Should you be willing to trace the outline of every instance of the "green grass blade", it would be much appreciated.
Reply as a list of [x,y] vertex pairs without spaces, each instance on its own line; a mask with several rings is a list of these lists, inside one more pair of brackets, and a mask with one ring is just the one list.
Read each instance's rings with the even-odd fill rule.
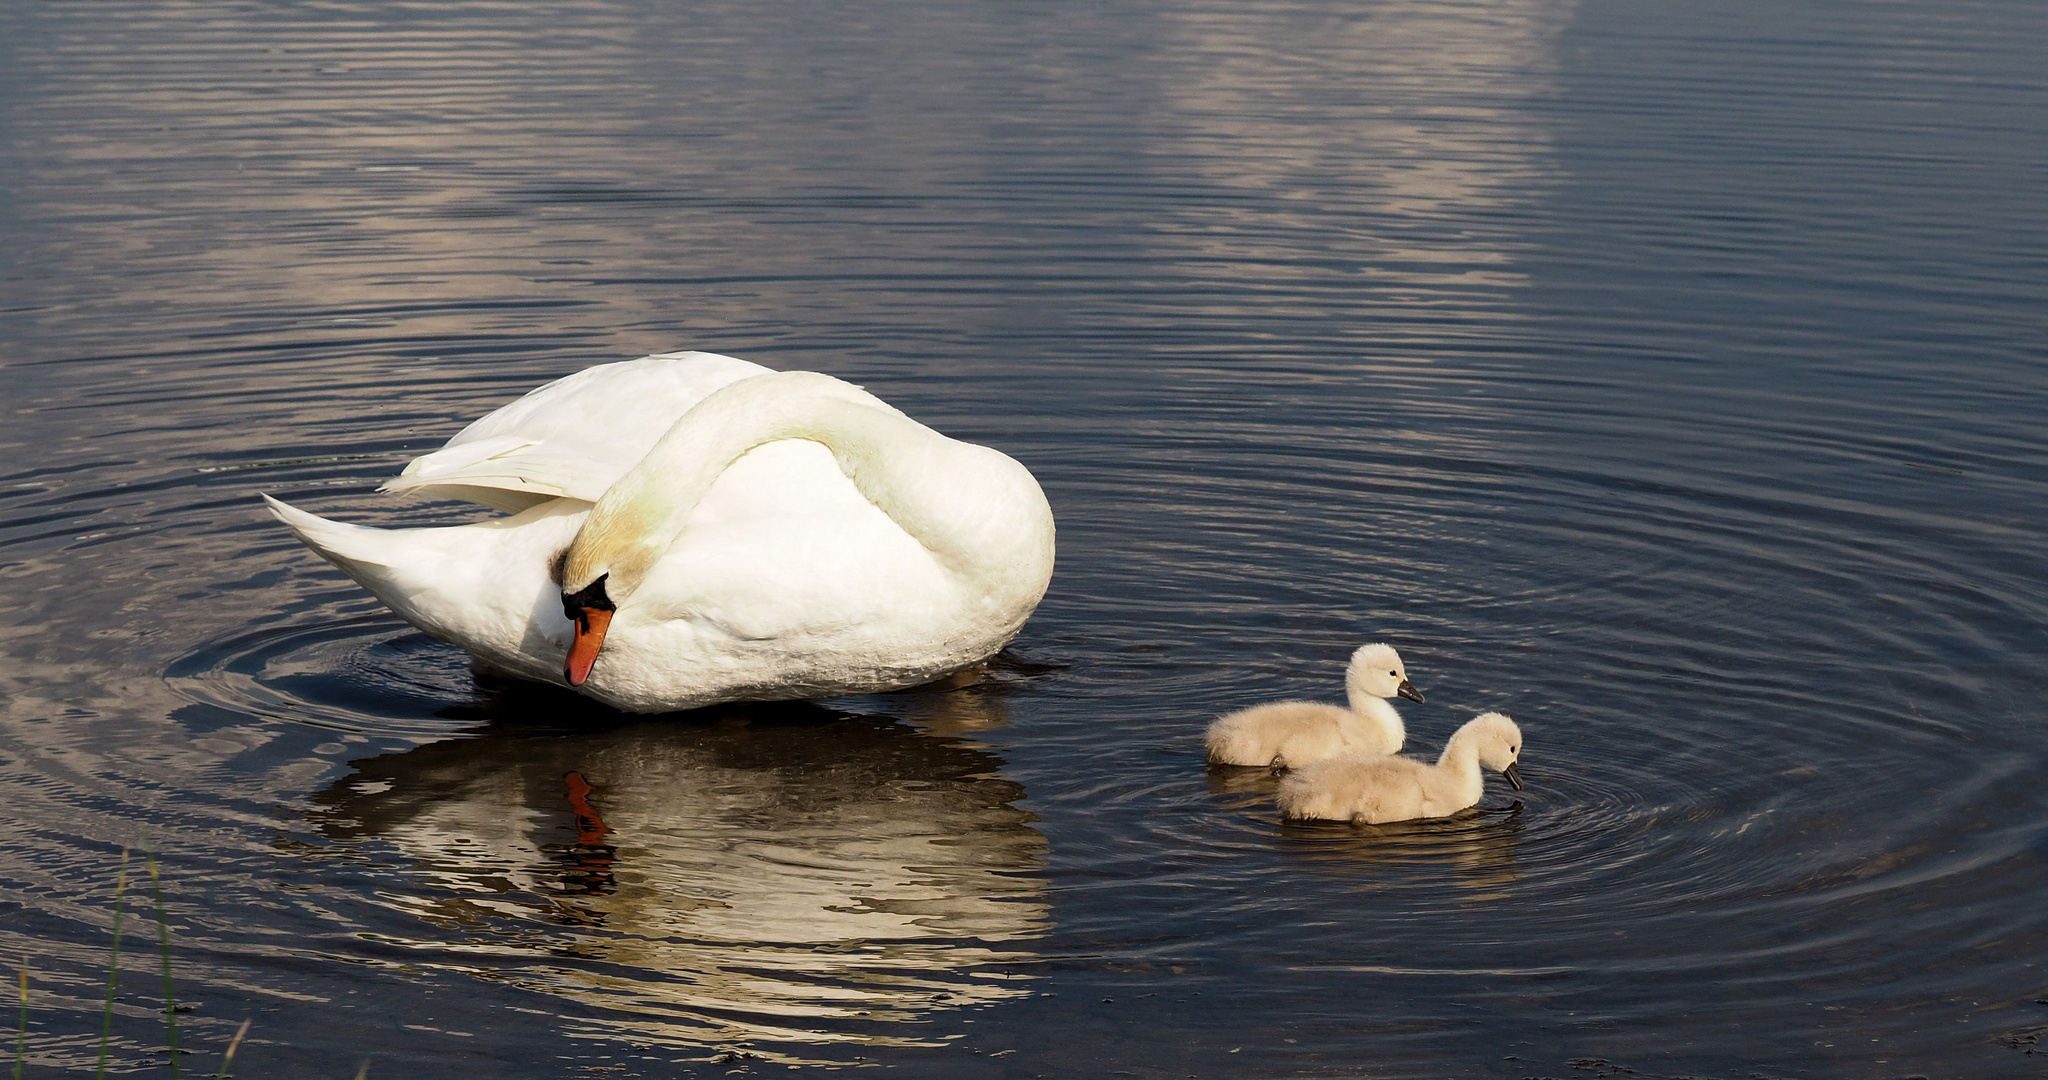
[[14,1080],[22,1080],[25,1064],[26,1037],[28,1024],[29,990],[29,963],[24,957],[19,979],[21,1000],[20,1023],[17,1045],[17,1057],[14,1073]]
[[156,864],[156,853],[150,849],[150,838],[143,836],[141,851],[150,861],[150,890],[156,894],[156,942],[164,948],[164,1025],[170,1028],[170,1080],[178,1080],[178,988],[170,980],[170,918],[164,917],[164,877]]
[[104,1080],[107,1057],[110,1043],[114,1001],[116,996],[118,969],[127,868],[129,857],[128,849],[124,846],[116,890],[112,947],[103,1020],[102,1037],[100,1043],[96,1080]]
[[229,1073],[229,1068],[236,1053],[251,1025],[253,1017],[243,1021],[225,1053],[220,1069],[217,1075],[217,1080],[225,1080]]
[[173,1080],[179,1080],[181,1073],[176,1019],[177,1009],[173,978],[168,926],[159,865],[145,835],[144,846],[153,891],[161,951],[164,982],[164,1008],[168,1032],[170,1061]]

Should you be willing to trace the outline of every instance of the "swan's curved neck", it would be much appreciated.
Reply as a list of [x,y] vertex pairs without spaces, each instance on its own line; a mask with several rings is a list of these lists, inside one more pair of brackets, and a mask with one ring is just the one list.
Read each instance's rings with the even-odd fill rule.
[[1389,728],[1399,736],[1395,741],[1397,745],[1405,739],[1405,726],[1397,710],[1386,700],[1354,688],[1349,691],[1349,703],[1353,712]]
[[829,377],[802,371],[755,376],[719,390],[685,414],[642,460],[604,493],[568,550],[562,584],[566,594],[605,574],[614,601],[634,589],[679,535],[694,508],[731,463],[759,445],[785,439],[808,439],[827,446],[856,488],[951,571],[968,574],[987,561],[985,541],[1002,523],[990,520],[981,499],[948,479],[957,476],[962,457],[980,454],[1012,464],[993,451],[952,440],[895,412],[857,402],[860,391]]
[[1450,738],[1440,756],[1438,767],[1477,775],[1480,770],[1478,758],[1478,745],[1476,739],[1462,727]]

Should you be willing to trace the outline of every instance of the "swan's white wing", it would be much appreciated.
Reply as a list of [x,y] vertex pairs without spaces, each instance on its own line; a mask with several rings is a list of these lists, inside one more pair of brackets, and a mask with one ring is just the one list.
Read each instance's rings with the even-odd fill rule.
[[417,458],[379,490],[390,492],[418,492],[468,500],[515,512],[551,498],[565,497],[594,502],[621,475],[641,459],[680,416],[719,387],[771,370],[737,358],[702,352],[676,352],[592,367],[545,385],[473,422],[438,451]]

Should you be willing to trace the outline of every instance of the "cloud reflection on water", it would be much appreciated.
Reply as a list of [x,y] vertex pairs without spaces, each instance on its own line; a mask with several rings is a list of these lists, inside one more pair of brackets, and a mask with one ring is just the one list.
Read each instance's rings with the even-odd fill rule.
[[[469,2],[413,11],[342,2],[313,8],[127,2],[99,20],[51,19],[28,63],[20,167],[4,188],[34,224],[19,253],[39,283],[40,317],[66,324],[140,306],[165,338],[220,328],[328,337],[573,333],[595,354],[677,347],[674,328],[772,341],[794,326],[844,329],[848,346],[893,334],[1010,326],[1111,330],[1137,313],[1151,323],[1309,321],[1390,345],[1468,336],[1459,321],[1511,319],[1524,212],[1557,179],[1546,122],[1529,104],[1548,89],[1556,36],[1574,5],[1553,0],[1377,5],[1337,12],[1312,4],[1196,5],[1116,14],[1048,8],[1029,16],[922,3],[887,3],[821,41],[811,11],[795,6],[659,10],[595,0],[536,8]],[[1126,294],[1116,310],[1100,305],[1105,286]]]

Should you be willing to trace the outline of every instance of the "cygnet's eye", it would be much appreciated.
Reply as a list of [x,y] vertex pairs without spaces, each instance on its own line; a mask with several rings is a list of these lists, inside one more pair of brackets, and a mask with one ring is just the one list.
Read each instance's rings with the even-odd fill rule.
[[1390,676],[1398,678],[1400,677],[1398,671],[1389,671]]

